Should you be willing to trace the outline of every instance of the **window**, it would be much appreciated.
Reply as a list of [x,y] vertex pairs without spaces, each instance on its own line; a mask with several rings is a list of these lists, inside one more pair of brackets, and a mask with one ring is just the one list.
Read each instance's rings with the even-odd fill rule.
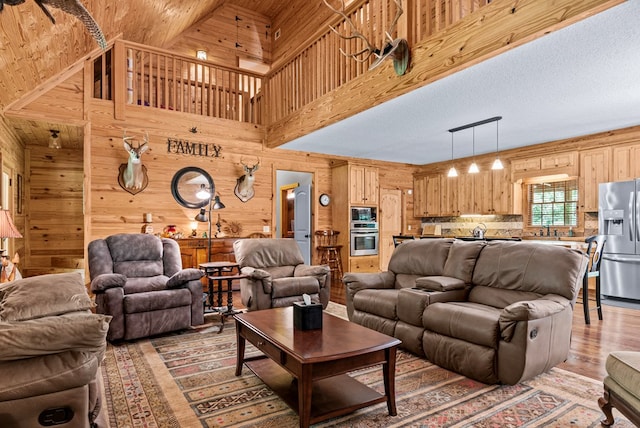
[[577,226],[578,187],[577,180],[570,180],[566,181],[534,183],[528,185],[529,205],[529,225],[545,227],[548,226]]

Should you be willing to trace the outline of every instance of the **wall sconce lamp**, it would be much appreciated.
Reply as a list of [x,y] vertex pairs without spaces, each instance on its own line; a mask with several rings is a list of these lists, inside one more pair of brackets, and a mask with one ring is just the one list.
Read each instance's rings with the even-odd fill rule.
[[61,144],[59,135],[57,135],[61,132],[58,130],[50,130],[51,134],[49,141],[48,147],[52,149],[59,149],[61,148]]
[[207,60],[207,51],[202,49],[196,51],[196,58],[200,60],[205,61]]

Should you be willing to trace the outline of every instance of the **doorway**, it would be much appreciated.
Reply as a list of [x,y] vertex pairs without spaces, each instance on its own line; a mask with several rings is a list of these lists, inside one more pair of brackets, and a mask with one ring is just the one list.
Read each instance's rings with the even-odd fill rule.
[[312,239],[311,222],[312,217],[311,208],[311,188],[314,174],[305,172],[277,170],[274,193],[276,197],[275,205],[276,209],[275,238],[294,238],[299,246],[306,264],[311,264]]

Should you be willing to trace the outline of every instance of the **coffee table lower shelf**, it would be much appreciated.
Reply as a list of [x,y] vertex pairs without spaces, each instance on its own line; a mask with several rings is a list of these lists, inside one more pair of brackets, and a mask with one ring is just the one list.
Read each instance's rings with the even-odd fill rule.
[[[358,409],[370,406],[374,404],[387,402],[387,397],[363,384],[346,374],[342,374],[327,378],[314,381],[312,389],[311,416],[310,423],[314,424],[331,418],[350,413]],[[298,412],[298,399],[297,380],[284,369],[272,360],[266,357],[249,360],[245,360],[244,364],[294,410]]]

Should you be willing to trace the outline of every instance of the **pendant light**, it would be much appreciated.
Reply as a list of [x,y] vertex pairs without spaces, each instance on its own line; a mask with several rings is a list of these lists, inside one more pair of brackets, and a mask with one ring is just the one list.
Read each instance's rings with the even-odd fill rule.
[[452,177],[457,177],[458,175],[457,171],[454,165],[453,164],[453,132],[451,132],[451,153],[452,153],[451,157],[452,165],[448,172],[447,176],[451,178]]
[[498,140],[498,123],[499,119],[497,119],[496,122],[496,158],[493,163],[491,169],[494,170],[502,170],[505,168],[504,167],[501,161],[498,156],[499,149]]
[[475,173],[479,173],[479,169],[476,163],[475,162],[475,127],[472,128],[473,141],[472,139],[473,149],[473,161],[468,170],[468,173],[472,174]]

